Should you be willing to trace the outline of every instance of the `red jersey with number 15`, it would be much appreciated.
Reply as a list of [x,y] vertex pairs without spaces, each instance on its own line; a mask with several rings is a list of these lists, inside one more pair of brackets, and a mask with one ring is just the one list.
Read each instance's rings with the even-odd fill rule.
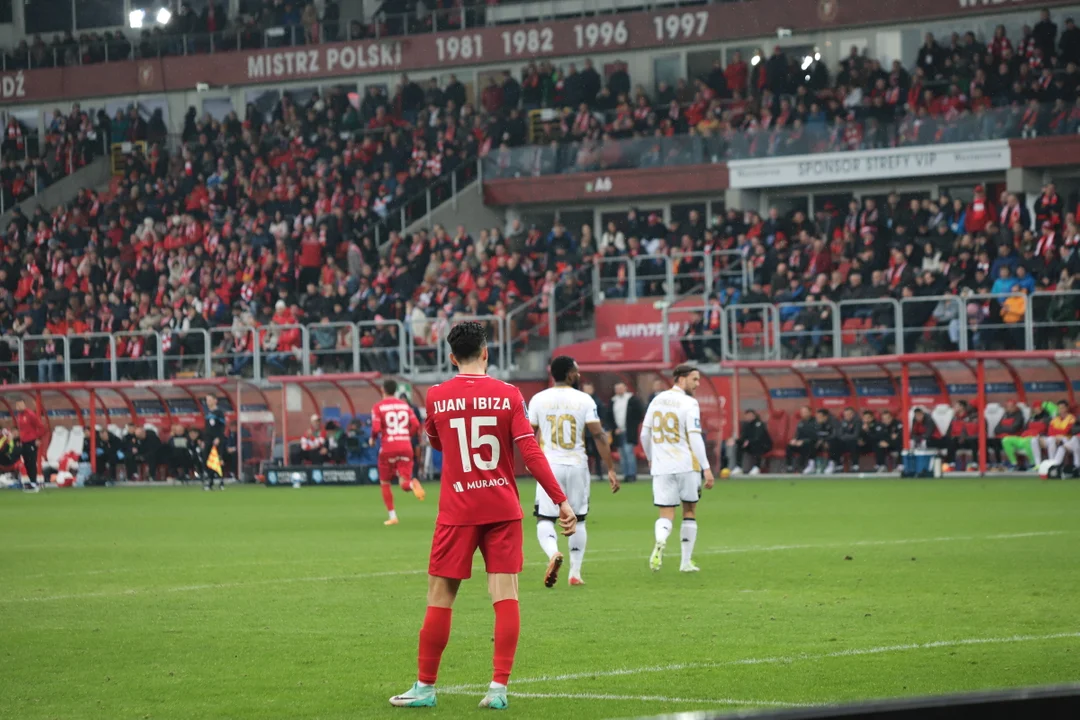
[[522,395],[516,387],[486,375],[459,374],[450,380],[428,390],[426,400],[426,431],[433,447],[443,452],[439,514],[436,522],[443,525],[480,525],[519,520],[523,517],[514,472],[514,450],[516,439],[533,436]]
[[419,422],[408,403],[398,398],[385,398],[376,403],[371,410],[373,437],[381,436],[380,456],[413,456],[412,436],[419,434]]

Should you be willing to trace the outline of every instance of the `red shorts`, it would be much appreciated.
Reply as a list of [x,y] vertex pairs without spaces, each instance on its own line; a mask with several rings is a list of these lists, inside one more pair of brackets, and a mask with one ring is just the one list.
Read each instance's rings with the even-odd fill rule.
[[454,526],[437,524],[433,539],[429,565],[429,575],[453,579],[467,579],[471,577],[472,563],[475,552],[478,548],[484,557],[487,574],[519,574],[523,569],[523,541],[521,519],[485,525]]
[[400,484],[403,489],[409,489],[412,477],[414,460],[412,456],[388,456],[380,454],[378,458],[379,481],[384,484],[390,484],[395,476],[400,477]]

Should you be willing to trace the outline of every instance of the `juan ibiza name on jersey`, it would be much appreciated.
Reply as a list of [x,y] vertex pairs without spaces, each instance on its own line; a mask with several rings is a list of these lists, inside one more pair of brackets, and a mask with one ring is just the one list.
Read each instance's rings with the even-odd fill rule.
[[466,410],[467,403],[471,403],[471,410],[483,411],[510,410],[511,406],[509,398],[503,397],[484,397],[462,398],[458,397],[441,400],[434,400],[434,413],[461,412]]

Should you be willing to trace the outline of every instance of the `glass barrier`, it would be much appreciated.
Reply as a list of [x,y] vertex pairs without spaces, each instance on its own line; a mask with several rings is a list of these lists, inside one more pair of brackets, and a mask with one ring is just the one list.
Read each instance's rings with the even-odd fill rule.
[[[695,129],[688,134],[667,137],[657,135],[623,138],[582,139],[564,138],[547,144],[512,148],[502,145],[482,159],[485,179],[515,178],[575,173],[706,164],[733,160],[925,146],[952,143],[1076,134],[1080,129],[1080,119],[1070,115],[1071,107],[1062,101],[1054,104],[1017,104],[966,110],[955,117],[934,117],[922,110],[905,114],[901,109],[884,121],[872,115],[861,114],[851,121],[841,117],[833,122],[793,119],[790,126],[772,129],[727,130],[716,134],[702,135]],[[730,113],[723,111],[721,119],[726,122]]]

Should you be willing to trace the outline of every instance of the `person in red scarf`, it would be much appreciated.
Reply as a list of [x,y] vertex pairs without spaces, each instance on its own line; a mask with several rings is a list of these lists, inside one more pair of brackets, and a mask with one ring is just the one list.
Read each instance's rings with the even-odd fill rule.
[[1059,241],[1058,234],[1049,220],[1042,223],[1042,233],[1035,246],[1035,255],[1043,259],[1044,262],[1048,263],[1052,262],[1058,251]]
[[1063,202],[1056,192],[1056,185],[1051,182],[1044,187],[1041,195],[1036,201],[1034,206],[1036,223],[1041,227],[1044,223],[1048,222],[1056,229],[1061,227],[1063,219]]
[[964,223],[966,232],[972,234],[982,233],[995,216],[996,210],[986,197],[986,190],[982,184],[975,187],[974,198],[967,208]]
[[1007,195],[1006,201],[999,214],[998,221],[1000,226],[1014,231],[1018,224],[1021,231],[1030,229],[1031,225],[1031,218],[1030,213],[1025,205],[1021,204],[1015,194],[1011,193]]

